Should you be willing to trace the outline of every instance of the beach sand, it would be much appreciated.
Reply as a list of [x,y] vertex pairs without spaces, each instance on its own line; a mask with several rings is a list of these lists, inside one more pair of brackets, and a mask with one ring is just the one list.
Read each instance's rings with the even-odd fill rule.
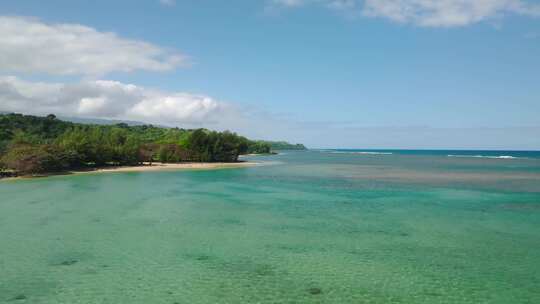
[[241,162],[227,163],[220,162],[204,163],[195,162],[193,163],[159,163],[155,162],[151,164],[147,163],[137,166],[113,166],[109,167],[93,168],[86,170],[76,170],[64,172],[46,174],[30,176],[8,177],[0,179],[0,181],[14,180],[18,179],[35,178],[52,176],[78,174],[100,173],[121,172],[137,172],[160,171],[189,170],[196,169],[206,170],[215,169],[240,168],[253,166],[259,164],[254,162],[240,161]]
[[256,165],[256,163],[252,162],[246,162],[224,163],[219,162],[213,163],[152,163],[150,166],[149,162],[139,166],[127,166],[98,168],[94,170],[88,171],[72,171],[76,174],[83,173],[110,172],[138,172],[153,171],[172,170],[195,169],[209,169],[232,168],[238,168]]

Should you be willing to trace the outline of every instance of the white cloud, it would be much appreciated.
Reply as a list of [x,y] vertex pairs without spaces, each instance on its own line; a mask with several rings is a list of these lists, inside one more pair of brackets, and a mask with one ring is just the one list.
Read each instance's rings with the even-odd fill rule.
[[95,118],[119,120],[139,121],[152,124],[194,128],[205,127],[215,130],[231,130],[252,138],[297,140],[291,136],[291,124],[268,113],[262,112],[258,108],[221,101],[205,95],[193,94],[182,92],[165,92],[110,80],[85,81],[77,83],[63,83],[35,82],[27,81],[15,76],[0,76],[0,111],[39,115],[53,114],[66,117]]
[[309,2],[309,0],[273,0],[272,3],[276,5],[282,5],[288,7],[295,7],[303,5],[307,2]]
[[211,98],[206,96],[181,93],[177,93],[172,95],[157,95],[144,99],[127,112],[130,117],[138,117],[146,119],[150,119],[157,117],[164,121],[202,122],[207,122],[211,115],[220,111],[223,106]]
[[274,0],[269,3],[279,6],[293,8],[313,4],[349,12],[353,11],[360,7],[364,16],[385,18],[400,23],[408,23],[428,27],[449,27],[464,26],[500,17],[509,14],[532,16],[536,17],[540,16],[540,5],[521,0]]
[[173,69],[186,63],[186,57],[180,54],[147,42],[122,38],[111,32],[101,32],[93,28],[76,24],[47,24],[34,19],[19,17],[0,17],[0,70],[13,73],[42,73],[58,75],[81,75],[100,76],[114,71],[129,72],[137,70],[158,71],[164,71]]
[[336,9],[340,10],[351,9],[357,6],[358,0],[273,0],[268,3],[272,6],[285,7],[291,8],[298,7],[313,4],[322,5],[329,8]]
[[367,16],[378,17],[384,17],[396,22],[405,23],[413,23],[422,26],[435,27],[439,26],[444,27],[463,26],[502,16],[510,13],[515,14],[536,16],[540,16],[540,6],[526,3],[520,0],[417,0],[365,0],[364,12]]
[[[101,118],[135,120],[150,123],[190,128],[195,127],[207,127],[217,130],[229,129],[255,139],[277,139],[303,143],[311,147],[330,148],[340,147],[383,148],[404,148],[447,149],[451,148],[474,149],[523,149],[527,150],[540,149],[540,127],[536,126],[516,128],[454,128],[406,127],[369,127],[362,123],[324,122],[298,122],[285,117],[261,111],[255,108],[241,107],[213,99],[207,96],[184,93],[167,93],[109,80],[90,81],[72,84],[29,82],[13,76],[0,77],[0,111],[45,115],[51,113],[63,116]],[[321,138],[325,138],[325,142],[321,144]]]
[[223,125],[238,118],[242,115],[238,109],[227,103],[219,101],[207,96],[185,93],[167,93],[141,87],[135,85],[106,80],[90,81],[72,84],[29,82],[13,76],[0,77],[0,111],[6,111],[39,114],[43,115],[50,113],[66,116],[138,120],[151,123],[186,126],[201,125]]
[[334,0],[332,1],[327,1],[326,6],[333,9],[342,10],[350,10],[356,8],[358,4],[356,0]]

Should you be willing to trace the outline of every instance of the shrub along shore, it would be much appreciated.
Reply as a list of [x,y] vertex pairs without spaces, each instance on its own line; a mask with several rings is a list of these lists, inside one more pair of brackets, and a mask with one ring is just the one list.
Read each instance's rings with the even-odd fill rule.
[[59,120],[53,115],[41,117],[17,114],[0,114],[0,177],[26,175],[34,175],[68,171],[85,170],[110,166],[137,166],[146,163],[150,164],[154,162],[167,163],[237,163],[239,155],[272,153],[271,143],[262,141],[254,141],[228,131],[219,132],[202,129],[167,128],[150,125],[131,126],[124,123],[108,125],[82,124]]

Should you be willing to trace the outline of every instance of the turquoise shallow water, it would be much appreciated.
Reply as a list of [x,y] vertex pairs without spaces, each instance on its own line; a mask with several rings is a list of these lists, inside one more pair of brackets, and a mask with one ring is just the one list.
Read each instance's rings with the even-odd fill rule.
[[450,157],[442,155],[335,153],[331,151],[310,151],[251,158],[267,165],[257,167],[225,170],[95,174],[0,182],[0,303],[442,303],[540,303],[540,159],[527,157],[512,159],[469,157]]

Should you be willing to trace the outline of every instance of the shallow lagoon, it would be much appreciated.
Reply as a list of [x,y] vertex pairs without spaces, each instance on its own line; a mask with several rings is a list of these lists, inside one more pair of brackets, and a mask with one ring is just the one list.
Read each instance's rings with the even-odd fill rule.
[[329,151],[311,151],[250,158],[268,165],[228,170],[90,174],[0,182],[0,303],[399,303],[540,303],[540,158],[505,159],[419,155],[336,153]]

